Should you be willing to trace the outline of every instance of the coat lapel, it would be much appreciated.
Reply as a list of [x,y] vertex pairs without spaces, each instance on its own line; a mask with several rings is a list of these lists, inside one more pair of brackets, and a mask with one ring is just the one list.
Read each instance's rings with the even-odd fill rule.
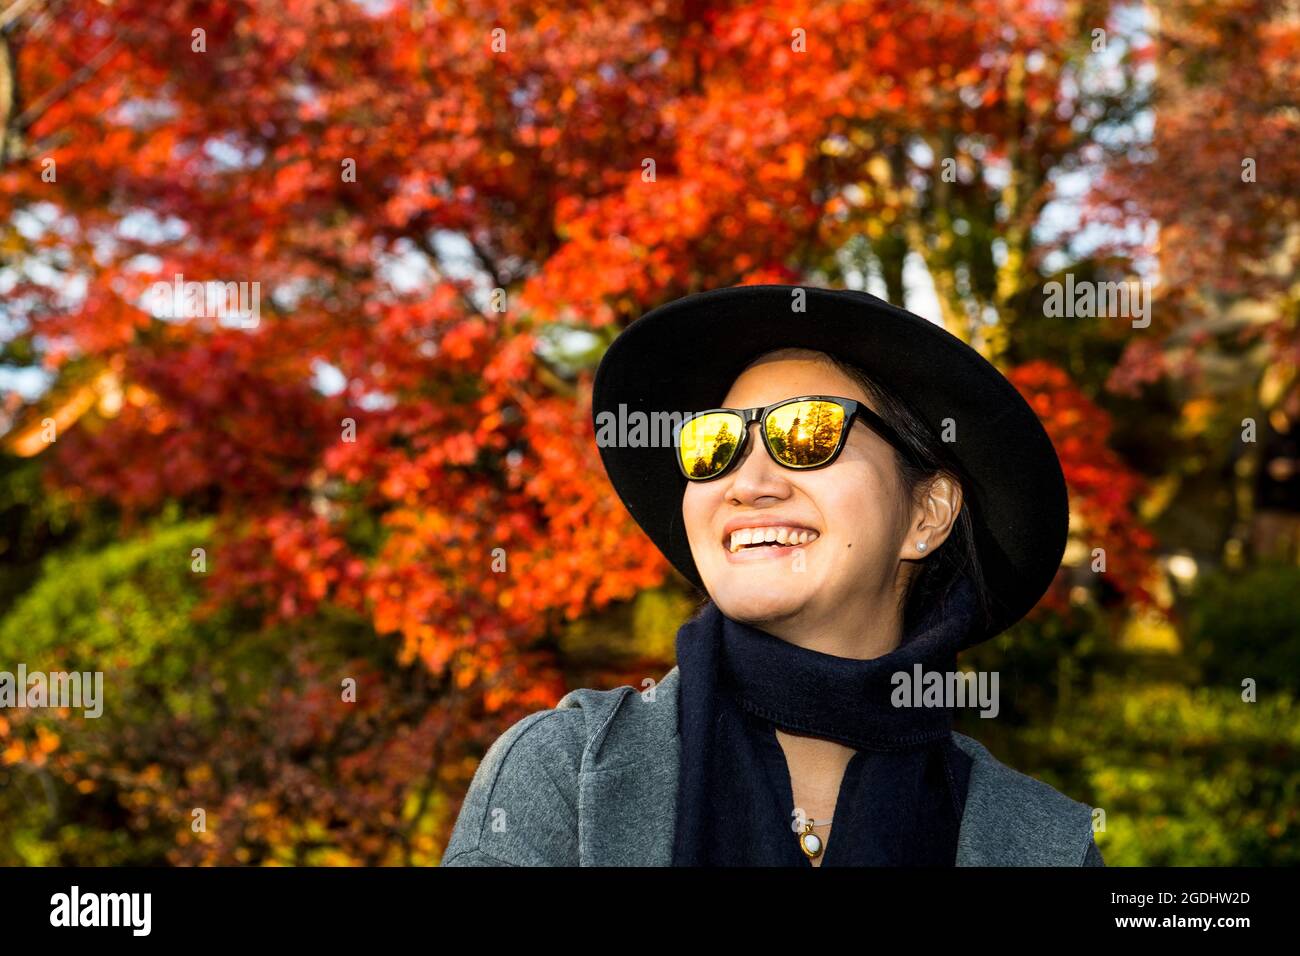
[[579,850],[580,866],[670,866],[672,859],[681,745],[677,733],[678,669],[674,666],[653,689],[653,700],[630,686],[620,688],[595,736],[589,740],[579,779]]

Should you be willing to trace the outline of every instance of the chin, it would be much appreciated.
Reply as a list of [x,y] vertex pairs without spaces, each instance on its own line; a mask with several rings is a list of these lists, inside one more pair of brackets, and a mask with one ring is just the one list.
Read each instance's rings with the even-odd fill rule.
[[797,591],[789,586],[788,575],[778,575],[755,574],[747,581],[728,580],[719,582],[708,589],[715,603],[726,616],[735,620],[758,625],[766,621],[780,620],[798,613],[807,603],[803,585]]

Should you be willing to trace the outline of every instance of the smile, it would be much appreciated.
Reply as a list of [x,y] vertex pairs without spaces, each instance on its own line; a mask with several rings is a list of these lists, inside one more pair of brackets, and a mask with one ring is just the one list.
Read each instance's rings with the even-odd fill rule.
[[773,525],[735,529],[723,538],[723,546],[731,555],[746,550],[795,548],[815,541],[819,536],[818,531],[796,526]]

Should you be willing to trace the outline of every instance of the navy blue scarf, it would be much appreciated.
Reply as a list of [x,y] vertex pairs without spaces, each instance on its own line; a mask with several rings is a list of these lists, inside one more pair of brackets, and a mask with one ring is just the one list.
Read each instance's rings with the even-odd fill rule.
[[792,826],[793,790],[773,728],[833,739],[857,750],[846,769],[821,866],[953,866],[971,761],[951,738],[951,708],[892,706],[895,672],[955,670],[957,647],[969,629],[974,609],[973,590],[963,577],[943,605],[931,608],[892,653],[870,660],[844,658],[801,647],[726,616],[711,602],[679,629],[675,643],[679,670],[679,730],[682,746],[673,866],[810,866]]

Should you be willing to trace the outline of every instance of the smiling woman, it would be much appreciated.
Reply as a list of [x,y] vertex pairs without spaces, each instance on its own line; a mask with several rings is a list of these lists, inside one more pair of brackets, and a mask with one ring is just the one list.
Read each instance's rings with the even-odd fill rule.
[[[762,355],[737,376],[722,404],[751,409],[743,427],[758,423],[763,441],[747,444],[743,433],[730,460],[686,486],[681,510],[697,568],[723,618],[721,647],[710,648],[709,628],[688,625],[679,636],[678,665],[697,674],[718,667],[722,681],[686,683],[682,709],[694,715],[699,730],[684,746],[686,769],[678,856],[691,862],[794,863],[786,816],[798,822],[799,846],[811,864],[868,865],[874,862],[952,864],[970,764],[953,740],[923,712],[901,726],[887,726],[888,711],[876,713],[865,685],[902,641],[904,608],[919,563],[935,560],[963,512],[960,483],[934,464],[938,449],[919,441],[909,448],[891,422],[872,407],[884,392],[863,373],[818,351],[785,347]],[[778,525],[810,529],[818,538],[805,549],[768,545]],[[858,822],[866,807],[888,807],[888,832]],[[818,423],[802,462],[788,451],[800,438],[801,421]],[[719,524],[724,542],[734,533],[752,540],[745,552],[711,547]],[[788,425],[769,426],[774,411],[796,409]],[[812,668],[806,689],[796,683],[803,667]],[[853,396],[849,398],[790,399],[791,395]],[[720,814],[722,806],[745,807],[745,814]],[[767,854],[752,849],[756,836],[767,843]],[[770,440],[773,433],[791,438],[779,446]],[[930,747],[909,745],[913,737],[932,742]],[[888,412],[902,421],[897,401]],[[721,849],[740,845],[742,854]]]
[[648,536],[708,600],[676,635],[677,665],[650,689],[572,690],[555,707],[520,720],[493,744],[476,774],[443,859],[445,865],[674,865],[679,866],[1102,865],[1091,834],[1092,809],[1000,763],[976,741],[952,731],[953,699],[893,693],[898,674],[955,675],[957,652],[999,633],[1030,610],[1052,580],[1064,549],[1069,507],[1059,461],[1037,418],[1010,384],[976,352],[935,326],[864,293],[780,286],[749,286],[698,294],[670,303],[634,322],[608,349],[595,379],[592,415],[687,409],[670,449],[601,444],[601,457],[616,491]]

